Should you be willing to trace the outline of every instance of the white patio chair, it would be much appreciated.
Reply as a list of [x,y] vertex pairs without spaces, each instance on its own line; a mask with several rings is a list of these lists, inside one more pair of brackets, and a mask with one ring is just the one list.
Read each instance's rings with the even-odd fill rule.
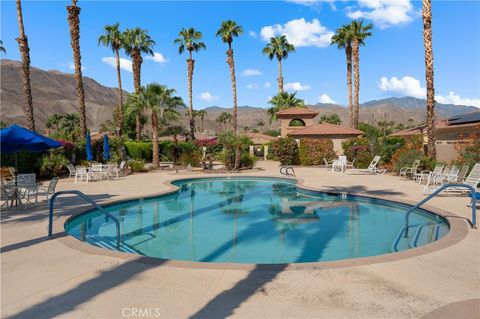
[[417,161],[416,159],[411,167],[404,167],[400,169],[399,174],[400,177],[404,177],[404,180],[406,180],[408,175],[412,175],[411,176],[413,180],[415,174],[418,172],[418,168],[420,164],[421,161],[417,159]]
[[462,183],[465,179],[470,168],[469,165],[462,165],[462,166],[457,176],[456,182],[458,182]]
[[119,177],[119,173],[121,173],[123,177],[124,176],[125,176],[126,167],[127,163],[127,161],[123,160],[122,160],[119,167],[115,169],[116,176],[117,180]]
[[325,158],[323,158],[324,164],[326,169],[331,169],[333,164],[333,161],[328,162]]
[[377,166],[379,162],[381,157],[377,155],[377,156],[374,157],[372,161],[366,169],[351,169],[347,170],[348,175],[349,174],[365,174],[380,175],[384,174],[387,170],[381,170],[377,168]]
[[75,165],[69,164],[68,163],[67,167],[69,171],[69,178],[74,177],[76,174],[76,170],[74,166]]
[[55,189],[59,179],[58,177],[57,177],[52,178],[52,179],[47,187],[43,186],[38,187],[36,193],[37,191],[37,198],[39,194],[40,195],[44,195],[46,196],[47,204],[48,205],[49,196],[53,195],[55,193]]
[[107,178],[106,170],[102,164],[92,164],[91,168],[89,172],[90,174],[90,178],[96,180],[100,180],[106,178]]
[[35,198],[35,202],[37,205],[38,201],[38,200],[36,192],[38,188],[38,186],[36,182],[36,174],[32,173],[28,173],[30,174],[18,174],[17,177],[17,184],[19,195],[27,201],[27,204],[32,203],[29,198],[33,197]]
[[77,166],[76,169],[75,178],[75,182],[76,184],[78,179],[82,180],[85,180],[85,184],[86,182],[87,184],[90,179],[90,173],[85,166]]
[[[472,169],[468,176],[462,184],[471,186],[472,187],[477,188],[479,183],[480,183],[480,163],[476,163],[474,167]],[[445,193],[464,193],[469,192],[469,190],[465,188],[459,187],[451,187],[444,190]],[[428,194],[437,190],[440,186],[435,187],[427,189],[424,189],[424,194]]]
[[[14,200],[16,200],[16,195],[14,190],[10,190],[5,187],[5,184],[3,180],[1,183],[0,201],[1,201],[5,202],[1,205],[0,209],[3,209],[5,205],[6,205],[7,210],[10,206],[11,208],[13,205]],[[10,200],[10,205],[9,203]]]
[[422,184],[423,181],[426,181],[430,173],[437,174],[441,173],[443,170],[445,166],[446,165],[441,164],[437,164],[434,169],[433,171],[425,170],[418,173],[413,176],[415,176],[414,179],[420,184]]

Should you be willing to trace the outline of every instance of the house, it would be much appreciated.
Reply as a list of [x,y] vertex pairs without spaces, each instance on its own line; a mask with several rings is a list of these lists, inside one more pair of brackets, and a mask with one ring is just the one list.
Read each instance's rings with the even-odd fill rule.
[[317,111],[306,108],[300,108],[296,107],[279,111],[275,114],[281,121],[281,137],[292,137],[298,140],[302,138],[325,139],[330,139],[333,143],[334,151],[339,155],[343,155],[342,142],[343,142],[349,139],[361,136],[364,132],[359,130],[350,128],[343,126],[326,123],[316,124],[314,118],[319,114]]
[[257,156],[255,157],[266,159],[269,151],[269,149],[268,145],[265,145],[276,139],[276,138],[271,136],[260,133],[251,132],[249,133],[245,133],[244,135],[249,137],[253,143],[254,144],[250,146],[250,155],[253,156]]
[[[468,143],[473,139],[480,139],[480,111],[458,115],[447,119],[436,121],[435,126],[435,136],[436,144],[437,160],[448,162],[457,159],[462,145]],[[422,137],[424,145],[426,146],[428,141],[426,124],[416,127],[407,129],[391,134],[391,136],[399,136],[407,138],[412,136],[419,135]]]

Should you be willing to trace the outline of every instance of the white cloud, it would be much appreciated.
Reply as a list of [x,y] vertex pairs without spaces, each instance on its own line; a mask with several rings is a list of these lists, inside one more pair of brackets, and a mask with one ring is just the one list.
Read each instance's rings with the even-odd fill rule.
[[319,96],[318,101],[321,103],[323,103],[336,104],[336,101],[335,101],[326,94],[321,94],[323,95]]
[[262,74],[262,72],[256,69],[245,69],[242,73],[241,71],[241,75],[245,77],[256,76],[258,76]]
[[[68,65],[68,68],[71,70],[75,70],[75,66],[74,62],[70,62]],[[81,69],[82,71],[86,69],[85,68],[84,66],[81,66]]]
[[164,63],[168,62],[168,58],[167,60],[162,54],[158,52],[154,52],[154,54],[153,56],[149,55],[148,54],[145,58],[149,60],[151,60],[158,63]]
[[286,0],[286,2],[294,3],[295,4],[302,5],[310,7],[313,7],[318,6],[322,3],[326,3],[330,4],[330,6],[335,12],[336,8],[334,4],[334,2],[337,0]]
[[[128,59],[122,58],[120,58],[120,68],[129,72],[132,72],[132,61]],[[116,68],[116,58],[114,57],[102,57],[102,61],[107,64],[115,68]]]
[[271,84],[269,82],[265,82],[264,87],[265,88],[270,88],[271,86]]
[[463,105],[474,106],[478,108],[480,108],[480,99],[461,98],[458,94],[457,96],[454,92],[449,92],[448,96],[437,95],[435,96],[435,100],[439,103],[446,104]]
[[389,92],[396,94],[410,96],[418,98],[425,98],[425,87],[422,87],[419,80],[409,76],[405,76],[400,79],[394,76],[389,79],[386,77],[382,77],[378,83],[378,86],[382,91]]
[[257,38],[257,36],[256,32],[255,32],[251,30],[248,32],[248,33],[250,37],[255,38]]
[[246,85],[246,88],[249,89],[258,89],[259,87],[257,83],[250,83]]
[[269,41],[272,36],[285,35],[290,43],[297,47],[305,47],[309,46],[324,47],[330,46],[331,37],[335,34],[322,25],[318,19],[313,19],[310,23],[303,18],[299,19],[296,19],[289,21],[283,25],[277,24],[263,27],[259,33],[264,41]]
[[219,99],[219,97],[217,96],[215,96],[208,92],[204,92],[200,94],[199,98],[204,101],[208,102],[212,102]]
[[291,82],[293,83],[289,83],[285,84],[284,88],[287,90],[296,91],[305,91],[310,89],[312,87],[309,85],[303,85],[299,82]]
[[414,8],[409,0],[358,0],[358,6],[353,11],[351,7],[347,9],[347,16],[353,19],[364,18],[371,20],[382,29],[397,25],[400,25],[408,23],[413,20],[413,16],[416,14]]

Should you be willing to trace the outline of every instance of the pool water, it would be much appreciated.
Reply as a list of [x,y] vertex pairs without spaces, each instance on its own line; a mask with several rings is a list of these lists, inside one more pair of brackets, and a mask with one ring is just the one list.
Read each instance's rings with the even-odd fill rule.
[[[107,249],[148,256],[168,259],[210,262],[270,264],[329,261],[378,255],[414,248],[439,239],[448,232],[448,223],[441,217],[418,209],[410,215],[408,238],[403,237],[405,214],[410,206],[370,198],[312,192],[297,188],[294,181],[270,178],[205,178],[178,181],[173,183],[179,187],[178,192],[154,198],[136,200],[104,207],[109,216],[97,210],[93,210],[75,217],[67,222],[66,231],[71,235],[90,244]],[[117,224],[120,231],[117,239]]]

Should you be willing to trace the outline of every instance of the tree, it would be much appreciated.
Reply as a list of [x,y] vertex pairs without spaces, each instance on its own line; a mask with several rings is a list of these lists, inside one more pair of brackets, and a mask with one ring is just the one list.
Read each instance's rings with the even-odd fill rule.
[[244,133],[248,133],[250,129],[250,127],[249,126],[245,126],[243,127]]
[[352,38],[351,25],[344,25],[337,29],[335,35],[331,39],[331,45],[336,44],[339,49],[345,49],[347,66],[347,79],[348,101],[349,116],[350,122],[350,127],[354,127],[354,113],[352,99]]
[[295,52],[295,48],[294,45],[290,44],[287,39],[285,35],[281,35],[283,36],[272,37],[267,45],[263,48],[262,53],[268,56],[271,61],[276,56],[278,63],[278,73],[279,71],[278,80],[278,89],[279,93],[284,93],[283,86],[282,64],[282,60],[286,59],[290,53]]
[[304,107],[304,100],[297,98],[296,95],[297,92],[290,93],[286,92],[282,92],[284,93],[279,93],[271,98],[268,103],[272,105],[272,107],[268,109],[267,113],[269,114],[270,118],[270,123],[276,119],[276,113],[281,110],[296,107]]
[[427,97],[426,101],[427,113],[427,126],[428,148],[428,156],[433,159],[436,159],[435,136],[435,103],[434,96],[435,92],[434,87],[434,67],[433,63],[434,59],[433,55],[432,34],[432,29],[431,22],[432,24],[431,0],[422,0],[422,7],[423,31],[424,40],[425,58],[426,89]]
[[6,50],[3,44],[3,42],[4,41],[0,40],[0,52],[4,52],[2,53],[6,54]]
[[[234,63],[234,59],[232,46],[233,38],[243,34],[243,28],[235,22],[231,20],[227,20],[222,22],[221,26],[215,35],[222,38],[222,42],[228,44],[228,50],[226,51],[227,57],[227,64],[229,65],[232,88],[233,98],[233,118],[234,134],[237,134],[237,99],[236,84]],[[239,144],[235,155],[235,169],[238,169],[240,165],[241,152]]]
[[359,93],[360,85],[359,56],[359,47],[362,45],[366,45],[364,41],[367,37],[372,36],[372,32],[370,32],[373,28],[372,24],[363,25],[364,20],[362,19],[360,20],[353,20],[350,25],[350,29],[352,40],[352,47],[354,70],[354,116],[353,127],[356,128],[358,127],[359,119]]
[[116,67],[117,71],[118,87],[119,103],[117,108],[118,122],[118,126],[120,129],[117,134],[122,135],[122,129],[124,120],[123,99],[123,94],[121,78],[120,65],[120,58],[119,51],[123,44],[123,33],[119,29],[119,23],[116,23],[112,25],[106,25],[104,28],[104,34],[98,37],[98,44],[101,44],[112,49],[116,56]]
[[319,123],[328,123],[336,125],[340,125],[342,122],[338,114],[331,114],[329,115],[324,115],[320,117]]
[[227,112],[223,112],[219,114],[216,119],[216,122],[220,124],[224,124],[225,126],[225,132],[227,132],[227,121],[231,126],[232,118],[232,114],[231,114]]
[[[148,34],[148,31],[137,27],[133,29],[126,29],[123,33],[123,46],[126,54],[132,58],[134,83],[135,93],[139,93],[141,85],[141,65],[143,62],[142,53],[153,55],[153,47],[155,43]],[[136,113],[136,140],[140,139],[141,133],[141,125],[140,121],[142,113]]]
[[262,120],[257,120],[256,125],[256,126],[261,127],[265,126],[265,122]]
[[192,27],[188,29],[183,28],[179,33],[179,37],[174,40],[174,44],[179,45],[178,51],[181,55],[186,49],[189,53],[189,58],[187,59],[188,85],[189,105],[190,127],[190,133],[192,140],[195,139],[194,133],[195,131],[195,124],[193,110],[192,84],[193,80],[194,65],[195,61],[193,58],[193,52],[198,52],[202,49],[207,49],[204,43],[200,41],[202,38],[201,32],[197,31]]
[[71,45],[73,53],[74,64],[75,70],[75,79],[76,89],[78,108],[80,119],[80,133],[83,139],[85,137],[87,132],[86,121],[86,114],[84,92],[82,73],[81,66],[81,54],[79,41],[80,35],[80,23],[79,16],[81,9],[77,5],[77,0],[72,0],[72,5],[67,6],[68,18],[71,40]]
[[78,113],[68,113],[63,116],[60,121],[59,124],[60,131],[65,135],[72,139],[72,140],[78,137],[78,128],[80,124],[80,118]]
[[29,130],[35,131],[35,123],[34,118],[32,97],[30,79],[30,60],[28,40],[27,36],[25,35],[22,12],[21,4],[21,0],[16,0],[17,15],[19,28],[19,37],[15,39],[19,45],[22,61],[22,75],[24,91],[24,97],[25,101],[24,110],[27,120],[27,126]]
[[141,86],[136,93],[132,93],[127,96],[125,111],[125,116],[129,118],[135,118],[135,138],[140,141],[142,128],[141,118],[144,116],[143,113],[145,106],[144,98],[146,98],[144,90]]
[[54,114],[50,116],[49,116],[46,121],[46,128],[49,129],[55,128],[55,130],[58,134],[60,122],[63,118],[63,116],[58,114]]
[[202,125],[202,132],[204,132],[204,119],[207,114],[207,111],[205,110],[199,110],[198,112],[197,110],[197,115],[200,117]]

